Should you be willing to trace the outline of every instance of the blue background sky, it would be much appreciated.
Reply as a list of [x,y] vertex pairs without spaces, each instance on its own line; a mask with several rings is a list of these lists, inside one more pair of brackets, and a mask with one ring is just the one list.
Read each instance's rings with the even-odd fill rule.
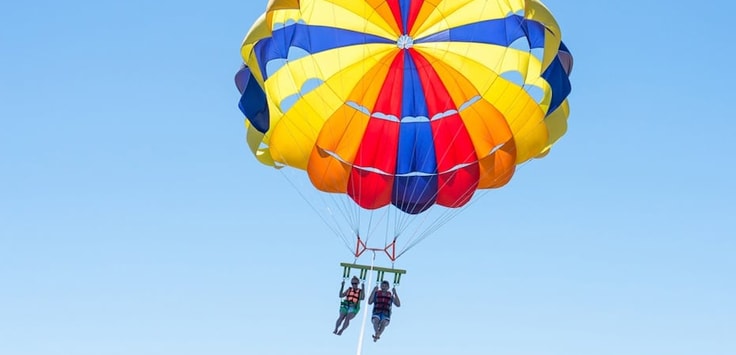
[[[342,245],[278,173],[258,164],[248,151],[233,76],[240,63],[239,44],[266,1],[43,1],[3,2],[0,11],[0,355],[203,354],[347,354],[355,352],[360,323],[354,323],[341,338],[331,334],[337,311],[341,261],[352,261]],[[736,354],[736,229],[734,222],[733,82],[732,1],[678,3],[664,0],[574,1],[548,0],[575,58],[569,131],[547,158],[525,165],[507,187],[488,194],[402,258],[397,266],[410,270],[398,290],[403,302],[380,343],[365,343],[364,354],[645,355]]]

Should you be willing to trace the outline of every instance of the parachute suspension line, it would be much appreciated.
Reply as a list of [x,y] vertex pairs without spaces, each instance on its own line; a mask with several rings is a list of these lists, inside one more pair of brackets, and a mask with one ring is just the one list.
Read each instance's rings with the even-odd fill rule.
[[336,194],[332,193],[325,193],[323,194],[318,194],[321,196],[327,195],[331,198],[332,203],[341,213],[344,219],[352,229],[354,234],[358,233],[357,223],[358,217],[352,208],[348,199],[348,198],[343,195]]
[[[395,225],[394,236],[396,237],[402,234],[407,229],[414,219],[410,213],[403,213],[403,209],[395,213]],[[415,196],[420,184],[415,184],[413,188],[409,192],[408,185],[410,180],[406,179],[404,184],[402,200],[407,201],[406,196]],[[430,156],[430,150],[427,150],[422,158],[422,161],[429,159],[435,159]],[[421,189],[419,196],[424,195],[430,184],[425,184]],[[429,200],[421,206],[420,210],[425,210],[433,201]],[[421,229],[421,223],[416,227]],[[441,126],[443,121],[439,122]],[[436,198],[436,194],[432,197]],[[407,207],[403,205],[399,207]],[[450,99],[448,96],[448,103]]]
[[355,250],[354,255],[356,263],[357,259],[366,251],[371,251],[375,253],[377,251],[383,251],[392,262],[392,265],[398,257],[396,254],[397,251],[396,246],[396,242],[397,238],[395,236],[391,243],[387,243],[383,248],[374,248],[368,247],[366,243],[357,235]]
[[[398,253],[397,258],[401,256],[409,250],[425,239],[464,210],[477,202],[490,192],[490,189],[484,189],[476,192],[478,196],[472,199],[465,205],[460,208],[454,209],[448,209],[432,222],[430,226],[420,233],[419,232],[420,228],[417,228],[417,232],[408,239],[403,249]],[[517,173],[527,166],[531,160],[528,160],[514,167],[516,173]],[[474,190],[470,189],[460,196],[458,200],[464,198],[469,194],[474,193]],[[541,120],[537,125],[544,124],[544,120]]]
[[[391,233],[390,228],[390,224],[389,222],[391,218],[391,214],[392,210],[394,210],[394,220],[396,219],[396,215],[398,214],[395,209],[390,208],[387,208],[386,216],[387,214],[386,229],[384,235],[384,245],[388,245],[389,232],[390,233]],[[394,232],[394,242],[396,238],[397,237]]]
[[[364,301],[363,310],[363,316],[362,323],[357,346],[357,350],[356,354],[361,355],[362,353],[363,344],[366,326],[366,322],[368,317],[368,297],[365,297]],[[372,290],[372,285],[371,283],[375,260],[375,251],[373,251],[371,261],[368,278],[368,288],[366,289]]]
[[[352,229],[354,235],[360,235],[361,217],[360,208],[352,207],[356,205],[347,194],[339,194],[329,193],[333,198],[333,205],[340,207],[344,217]],[[331,91],[337,98],[341,95],[328,85],[324,85],[323,87]],[[345,136],[334,137],[333,135],[332,139],[337,139],[337,146],[340,146],[345,138]],[[323,72],[321,66],[315,64],[316,70],[320,76],[317,77],[323,77]],[[334,134],[328,130],[321,133],[317,133],[318,135],[323,133],[328,134]],[[330,104],[323,99],[322,102],[326,107]],[[348,122],[351,122],[356,118],[350,117]],[[338,56],[338,62],[342,59]],[[322,98],[322,95],[317,97]]]
[[[332,218],[335,225],[339,225],[339,222],[332,210],[330,206],[334,206],[337,211],[341,214],[344,220],[350,222],[349,209],[344,206],[344,203],[340,203],[341,199],[333,194],[325,193],[317,193],[318,198],[322,201],[322,205],[325,206],[326,210]],[[308,188],[312,190],[313,186],[310,186]]]
[[[436,218],[431,225],[431,233],[446,223],[458,213],[452,213],[451,209],[447,209]],[[406,214],[403,218],[397,218],[395,233],[396,236],[401,235],[409,226],[411,219],[410,215]],[[422,222],[416,225],[415,236],[411,237],[407,243],[411,243],[411,240],[415,239],[417,235],[422,228],[425,222],[428,218],[430,214],[425,214]],[[455,202],[462,200],[475,191],[475,188],[471,187],[461,195]],[[448,144],[452,146],[459,136],[462,129],[457,129],[452,138]],[[427,208],[436,201],[432,200],[427,201],[424,205],[421,206],[421,211]],[[439,191],[449,182],[449,178],[442,186],[438,186],[437,192],[432,198],[436,198]],[[444,155],[437,160],[440,162],[445,159],[450,149],[446,149]],[[424,194],[429,186],[429,184],[423,186],[420,196]],[[441,130],[443,125],[445,124],[445,120],[440,120],[438,130]],[[475,153],[473,150],[466,158],[466,160],[471,158]],[[413,196],[416,192],[417,186],[415,185],[411,192]],[[452,104],[450,96],[446,100],[447,105]],[[430,158],[428,152],[424,159]],[[405,188],[403,193],[408,193],[407,188]],[[421,234],[428,234],[426,230]],[[399,254],[403,254],[406,249]]]
[[[348,250],[351,250],[350,242],[354,237],[346,235],[340,226],[344,220],[353,230],[353,234],[357,235],[359,231],[359,213],[353,213],[350,203],[349,198],[340,197],[330,193],[319,193],[313,194],[321,200],[325,210],[321,211],[309,197],[305,195],[293,180],[284,172],[282,167],[280,170],[282,174],[292,186],[316,213],[327,227],[341,240]],[[284,130],[296,141],[297,137],[295,130],[288,129]],[[342,215],[343,221],[338,219],[331,206]],[[307,155],[311,153],[306,151],[299,145],[301,153]],[[304,189],[312,189],[315,187],[310,184]],[[332,221],[330,224],[325,216],[328,215]],[[290,165],[288,161],[284,161],[285,165]],[[315,131],[314,134],[317,135],[320,133]],[[327,201],[331,198],[331,202]]]
[[[327,214],[332,218],[333,222],[330,228],[338,231],[337,235],[342,239],[345,244],[349,246],[348,238],[352,238],[345,235],[339,227],[333,227],[335,226],[339,226],[341,221],[337,219],[331,207],[332,206],[342,214],[342,218],[350,224],[354,226],[355,224],[348,214],[350,210],[344,202],[342,208],[341,206],[339,197],[335,197],[335,194],[327,193],[319,193],[315,194],[322,200],[322,206],[324,206]],[[308,135],[300,130],[290,129],[284,129],[294,141],[298,141],[297,136],[297,132],[304,136]],[[312,201],[302,194],[301,190],[297,189],[302,196],[325,222],[325,220],[320,212],[312,202]],[[296,145],[303,156],[309,156],[312,151],[307,151],[302,145]],[[311,130],[311,134],[315,137],[319,136],[320,131],[314,127],[310,126]],[[275,124],[289,124],[289,121],[282,121]],[[313,189],[314,187],[310,182],[306,188]],[[321,69],[319,66],[315,66],[317,71],[321,73]],[[331,203],[326,201],[331,198]],[[290,165],[288,161],[286,163]]]
[[[401,222],[397,222],[396,235],[403,233],[408,227],[410,223],[410,216],[406,215]],[[459,136],[462,129],[457,129],[454,134],[454,135],[448,144],[452,146]],[[471,188],[470,191],[466,191],[454,202],[456,202],[467,197],[469,192],[471,196],[475,188]],[[428,208],[431,204],[435,202],[434,200],[429,200],[422,206],[421,210]],[[443,156],[436,160],[440,162],[445,159],[450,150],[448,148],[443,155]],[[445,103],[447,106],[454,105],[450,96],[448,96]],[[444,120],[440,120],[438,130],[441,130],[446,121]],[[423,187],[420,195],[424,194],[430,185],[428,184]],[[438,188],[433,198],[436,198],[438,193],[445,185]],[[475,155],[475,152],[471,152],[465,159],[469,159]],[[428,150],[424,159],[430,159],[429,152]],[[414,195],[418,185],[416,185],[411,193]],[[421,223],[416,229],[417,231],[423,228]],[[451,213],[446,211],[445,216]],[[408,188],[403,190],[407,193]],[[449,183],[449,180],[444,183]],[[445,220],[451,219],[450,217]],[[450,214],[453,216],[456,214]],[[444,222],[440,224],[447,223]]]
[[[337,238],[341,240],[348,250],[352,249],[351,248],[347,236],[337,227],[338,223],[329,223],[325,217],[310,199],[306,196],[304,194],[286,173],[282,169],[278,169],[281,174],[287,181],[297,192],[302,198],[319,217],[322,221],[333,233]],[[337,221],[333,213],[329,213],[330,217],[332,217],[333,221]]]
[[[358,217],[358,222],[355,227],[357,231],[356,236],[360,243],[361,241],[364,245],[370,241],[372,234],[371,228],[370,227],[372,219],[372,216],[370,212],[366,212],[356,203],[354,207],[355,212]],[[368,227],[363,227],[363,225],[367,215]]]
[[[353,228],[356,235],[363,235],[367,243],[372,234],[373,216],[374,212],[372,211],[368,213],[370,217],[367,228],[364,233],[361,231],[363,220],[363,213],[361,213],[363,209],[356,203],[350,201],[350,197],[345,197],[346,205],[346,210],[353,211],[354,218],[350,220],[351,225]],[[335,97],[341,97],[341,94],[328,85],[325,87],[332,92]],[[373,67],[365,62],[361,62],[364,72]],[[332,137],[338,140],[337,146],[341,145],[342,141],[346,139],[346,136]],[[356,116],[350,116],[347,122],[351,123],[356,120]],[[364,31],[369,32],[368,23],[365,23]],[[321,66],[317,66],[318,73],[322,74]],[[362,195],[362,185],[359,185],[361,190],[358,191],[358,195]],[[338,61],[341,61],[341,57],[337,56]],[[328,105],[328,103],[323,100],[324,105]],[[370,118],[371,114],[367,113],[368,117]],[[342,105],[346,105],[346,103],[342,103]],[[362,149],[360,154],[363,154]]]
[[[388,224],[390,219],[390,215],[392,208],[387,206],[376,210],[368,210],[364,213],[370,216],[369,221],[367,228],[362,231],[361,235],[365,237],[365,241],[368,242],[375,234],[380,232],[379,229],[380,226],[385,223],[388,231]],[[359,206],[355,205],[355,209],[359,211],[364,210]],[[375,217],[379,212],[380,214],[377,218]]]
[[[417,228],[414,234],[408,239],[405,247],[401,251],[397,257],[402,255],[407,251],[415,246],[459,214],[473,203],[479,199],[471,199],[471,200],[460,208],[447,208],[435,219],[430,223],[429,227],[425,228],[421,231],[422,228]],[[470,186],[454,201],[457,202],[473,195],[476,191],[475,186]],[[467,159],[472,157],[476,153],[472,152],[465,158]],[[460,132],[458,131],[452,141],[456,139]],[[438,191],[444,187],[445,185],[438,187]],[[449,183],[449,180],[444,183]]]
[[459,208],[448,208],[436,219],[432,223],[432,224],[421,233],[417,233],[411,238],[411,242],[407,242],[407,246],[398,254],[401,255],[426,238],[467,208],[475,203],[488,193],[488,190],[477,190],[472,187],[470,187],[457,198],[455,202],[465,199],[477,193],[477,197],[469,200],[466,204]]
[[[368,210],[370,225],[367,229],[363,229],[360,233],[356,234],[356,239],[354,253],[356,260],[367,250],[376,251],[384,251],[390,260],[394,261],[396,258],[396,237],[393,237],[393,241],[390,243],[388,242],[389,238],[390,226],[389,224],[391,211],[395,208],[383,207],[380,216],[374,216],[378,211]],[[368,243],[376,234],[381,232],[381,227],[385,223],[384,242],[383,246],[379,248],[375,247],[369,247]],[[374,221],[378,219],[378,223]]]
[[[420,233],[418,232],[423,228],[417,227],[416,229],[417,233],[408,239],[406,245],[399,254],[400,256],[441,227],[443,225],[453,218],[460,212],[478,200],[487,193],[487,189],[478,195],[478,198],[473,199],[467,204],[461,208],[457,209],[449,209],[443,213],[436,219],[433,222],[431,226]],[[458,199],[458,201],[474,193],[474,189],[470,189],[469,191],[465,191]],[[522,89],[514,98],[513,101],[515,102],[525,95]],[[531,160],[525,162],[514,167],[517,172]],[[536,126],[545,124],[544,117],[542,117],[536,124]],[[459,131],[457,131],[450,144],[458,137]],[[507,123],[510,127],[518,118],[519,117]],[[514,137],[510,139],[518,140],[521,137]],[[529,73],[523,73],[526,79],[527,74]],[[528,132],[533,132],[533,129],[529,129]],[[495,78],[488,80],[489,84],[491,80],[495,80]],[[504,144],[508,144],[508,141],[503,143]],[[442,125],[444,121],[439,123]],[[445,157],[443,156],[439,161]],[[449,103],[450,98],[448,98]]]
[[369,211],[368,214],[368,220],[367,225],[366,232],[368,235],[366,239],[366,243],[368,241],[372,233],[373,225],[373,223],[374,211]]
[[448,222],[467,208],[474,204],[490,191],[485,190],[480,192],[478,198],[474,198],[467,204],[460,208],[454,209],[449,209],[439,218],[432,223],[429,228],[426,229],[420,233],[417,233],[410,238],[405,247],[401,250],[397,256],[397,258],[401,256],[408,251],[431,235]]

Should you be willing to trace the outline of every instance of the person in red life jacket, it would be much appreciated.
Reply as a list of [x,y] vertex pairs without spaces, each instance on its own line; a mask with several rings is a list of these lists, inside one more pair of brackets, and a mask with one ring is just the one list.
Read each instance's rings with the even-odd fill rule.
[[360,301],[364,299],[364,284],[361,285],[361,288],[358,288],[359,279],[354,276],[351,280],[351,286],[346,290],[344,290],[345,283],[344,279],[342,282],[339,297],[344,298],[340,305],[339,317],[338,318],[333,333],[340,336],[349,325],[350,321],[356,316],[360,308]]
[[374,304],[372,315],[372,321],[375,333],[373,337],[374,342],[378,340],[390,321],[391,311],[392,304],[400,308],[400,301],[395,288],[392,288],[392,291],[388,291],[389,287],[388,281],[381,281],[380,291],[377,286],[373,289],[371,294],[368,299],[368,304]]

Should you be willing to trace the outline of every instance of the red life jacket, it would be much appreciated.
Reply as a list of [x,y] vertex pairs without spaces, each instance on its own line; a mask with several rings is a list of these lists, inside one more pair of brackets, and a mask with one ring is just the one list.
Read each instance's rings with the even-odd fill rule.
[[362,290],[351,287],[350,287],[347,292],[346,299],[348,302],[353,303],[358,303],[360,299],[360,295],[361,291]]
[[374,307],[373,312],[374,314],[379,313],[384,313],[390,315],[392,303],[393,303],[393,294],[389,291],[379,291],[381,290],[375,292],[374,299]]

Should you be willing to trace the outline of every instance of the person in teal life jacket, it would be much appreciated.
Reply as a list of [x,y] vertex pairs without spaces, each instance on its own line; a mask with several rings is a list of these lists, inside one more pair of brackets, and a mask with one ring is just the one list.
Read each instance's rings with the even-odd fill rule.
[[339,294],[339,298],[345,298],[341,301],[339,315],[333,333],[340,336],[349,325],[350,321],[356,316],[360,308],[360,301],[364,299],[365,289],[364,291],[365,286],[363,283],[359,289],[358,287],[359,279],[354,276],[351,280],[351,286],[346,290],[344,290],[345,283],[344,279],[341,284],[341,288]]
[[395,288],[389,291],[389,282],[384,280],[381,283],[379,291],[377,286],[373,289],[371,294],[368,299],[368,304],[374,304],[372,315],[372,321],[375,333],[373,337],[374,342],[378,340],[390,321],[391,311],[392,304],[400,308],[400,301]]

